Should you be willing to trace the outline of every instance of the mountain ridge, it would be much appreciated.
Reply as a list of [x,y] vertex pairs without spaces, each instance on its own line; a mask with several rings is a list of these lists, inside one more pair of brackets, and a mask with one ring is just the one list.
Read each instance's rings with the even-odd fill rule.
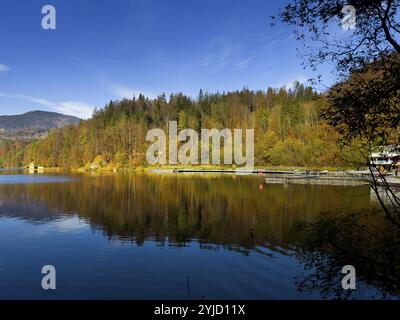
[[34,111],[30,111],[22,114],[12,115],[0,115],[0,138],[37,138],[42,136],[52,129],[61,128],[70,125],[76,125],[80,123],[81,119],[73,116],[66,115],[59,113],[36,110]]

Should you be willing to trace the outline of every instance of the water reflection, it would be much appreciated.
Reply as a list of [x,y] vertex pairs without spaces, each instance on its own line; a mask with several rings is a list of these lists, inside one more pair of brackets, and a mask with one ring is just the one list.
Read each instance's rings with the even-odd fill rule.
[[400,295],[400,229],[389,221],[385,221],[376,216],[380,213],[363,212],[358,214],[326,213],[320,215],[316,221],[305,226],[300,233],[303,237],[298,243],[297,256],[312,273],[299,279],[299,290],[306,292],[319,292],[323,298],[345,299],[351,297],[351,291],[342,290],[340,284],[341,266],[350,265],[355,267],[358,279],[379,289],[378,291],[367,288],[359,287],[357,291],[364,290],[364,295],[370,298],[392,298]]
[[[141,244],[149,237],[162,244],[167,238],[174,242],[183,244],[196,238],[201,242],[236,246],[251,249],[258,245],[275,244],[285,248],[289,248],[296,233],[294,229],[299,222],[310,221],[321,212],[338,212],[342,210],[349,212],[356,212],[369,207],[370,190],[366,187],[349,188],[345,187],[309,186],[297,185],[286,186],[280,185],[266,185],[263,193],[256,192],[261,181],[252,177],[219,176],[214,178],[193,176],[136,176],[107,176],[83,177],[79,180],[60,184],[39,184],[0,185],[0,200],[3,204],[2,214],[10,215],[25,219],[49,219],[57,217],[57,212],[75,213],[89,221],[93,228],[103,230],[109,238],[117,237]],[[45,206],[50,210],[43,210]]]
[[[62,252],[78,252],[85,244],[97,237],[87,233],[86,226],[96,233],[100,233],[110,240],[146,248],[146,251],[135,251],[136,256],[145,254],[146,258],[141,263],[142,269],[152,270],[155,257],[162,257],[167,252],[153,250],[164,247],[184,248],[191,258],[178,265],[176,251],[168,251],[169,262],[163,259],[159,269],[174,268],[173,274],[165,275],[158,281],[168,283],[171,289],[166,295],[154,287],[146,294],[142,291],[137,298],[186,298],[186,289],[173,289],[175,285],[170,283],[174,279],[179,282],[192,282],[192,297],[202,298],[261,298],[336,297],[326,293],[318,284],[331,282],[331,288],[336,288],[341,284],[337,280],[338,266],[352,262],[361,269],[365,264],[357,263],[331,250],[321,232],[333,229],[321,221],[321,213],[333,213],[341,215],[330,215],[335,223],[342,217],[350,217],[361,212],[378,212],[377,205],[371,204],[369,187],[363,186],[352,187],[299,185],[265,185],[259,177],[176,175],[97,175],[92,176],[73,176],[71,180],[55,183],[38,183],[0,184],[0,217],[8,221],[21,220],[29,223],[50,225],[48,231],[61,229],[55,226],[69,225],[69,230],[77,230],[81,233],[66,240],[66,235],[53,241],[60,246],[65,246]],[[334,243],[351,243],[354,250],[363,249],[366,240],[354,234],[354,225],[335,235],[348,237],[343,239],[334,239]],[[231,271],[239,280],[246,275],[246,287],[238,291],[233,280],[223,278],[228,276],[227,266],[233,267]],[[211,258],[214,272],[206,278],[203,270],[198,270],[196,264],[210,265]],[[115,264],[120,266],[122,261],[129,266],[125,259],[133,252],[117,255],[112,251]],[[123,267],[112,266],[128,284],[132,275],[130,271],[123,272]],[[366,281],[391,293],[396,293],[383,284],[365,276]],[[234,260],[219,249],[224,248],[242,256],[242,260]],[[310,272],[295,280],[299,273],[299,263],[310,267]],[[91,257],[98,260],[98,268],[110,262],[109,258]],[[384,223],[377,215],[367,220],[383,227]],[[179,268],[189,267],[197,272],[188,277]],[[146,289],[152,283],[154,274],[146,274]],[[67,260],[69,270],[78,262]],[[102,251],[107,252],[105,244],[101,244]],[[216,254],[212,259],[207,252]],[[114,285],[108,282],[109,290]],[[203,293],[195,295],[196,290]],[[313,278],[317,273],[320,278]],[[198,247],[201,251],[193,250]]]

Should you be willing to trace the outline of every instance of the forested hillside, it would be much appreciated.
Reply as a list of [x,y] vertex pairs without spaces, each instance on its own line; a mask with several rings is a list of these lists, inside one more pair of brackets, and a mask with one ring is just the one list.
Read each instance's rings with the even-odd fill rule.
[[41,131],[45,131],[49,130],[53,128],[60,128],[69,125],[77,124],[81,121],[79,118],[72,116],[64,115],[59,113],[42,111],[32,111],[22,114],[18,115],[0,116],[0,129],[5,131],[12,132],[24,129],[29,129]]
[[0,166],[23,166],[33,161],[39,165],[68,169],[97,167],[120,168],[132,168],[146,165],[145,153],[149,144],[145,140],[147,131],[152,128],[166,128],[169,121],[177,120],[179,129],[192,128],[198,131],[203,128],[255,129],[255,158],[257,166],[296,166],[319,167],[336,167],[353,165],[362,159],[357,153],[358,147],[341,146],[337,132],[320,117],[325,107],[325,98],[309,88],[297,83],[293,89],[282,88],[277,90],[270,88],[265,92],[261,91],[254,92],[247,89],[233,92],[212,94],[201,91],[197,99],[193,99],[180,93],[169,96],[161,95],[156,99],[150,100],[141,95],[137,98],[111,102],[101,109],[95,111],[92,119],[83,121],[77,126],[71,126],[51,131],[47,137],[29,144],[19,141],[3,141],[0,145]]
[[61,128],[70,125],[76,125],[82,120],[76,117],[75,117],[53,112],[39,111],[32,111],[18,115],[12,115],[0,116],[0,140],[31,140],[40,138],[46,135],[49,130],[56,128]]

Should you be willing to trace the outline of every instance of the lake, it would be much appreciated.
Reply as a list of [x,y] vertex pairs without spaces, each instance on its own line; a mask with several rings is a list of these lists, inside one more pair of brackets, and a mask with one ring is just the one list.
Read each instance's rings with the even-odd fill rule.
[[[375,297],[398,298],[396,287],[391,286],[398,278],[385,279],[373,266],[356,259],[359,251],[372,249],[381,263],[393,255],[382,255],[373,239],[348,231],[341,249],[351,242],[350,255],[341,254],[333,248],[344,238],[334,239],[332,248],[327,244],[331,238],[320,236],[329,230],[327,223],[338,228],[337,236],[353,221],[349,217],[367,213],[365,225],[387,227],[369,186],[340,186],[265,184],[263,177],[253,176],[183,174],[111,174],[41,175],[7,174],[3,172],[0,176],[0,299],[315,299],[340,297],[369,299]],[[343,292],[341,268],[346,264],[354,264],[357,270],[357,290]],[[57,289],[46,291],[41,288],[42,277],[41,270],[44,265],[53,265],[56,269]]]

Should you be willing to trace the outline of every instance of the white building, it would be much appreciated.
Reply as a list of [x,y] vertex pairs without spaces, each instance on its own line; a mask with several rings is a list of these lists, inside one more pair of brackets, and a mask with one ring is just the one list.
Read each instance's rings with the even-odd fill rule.
[[391,145],[387,146],[382,146],[378,148],[375,152],[371,153],[371,162],[377,167],[383,166],[386,169],[391,169],[396,163],[400,162],[400,146],[398,145]]

